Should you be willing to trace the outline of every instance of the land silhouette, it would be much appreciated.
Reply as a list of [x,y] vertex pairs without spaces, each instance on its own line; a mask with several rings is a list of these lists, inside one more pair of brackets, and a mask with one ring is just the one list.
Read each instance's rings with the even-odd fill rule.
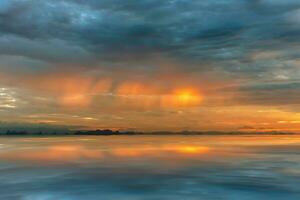
[[274,135],[291,134],[299,134],[297,133],[285,132],[275,131],[255,132],[251,132],[229,131],[180,131],[176,132],[168,131],[155,131],[151,132],[131,131],[123,131],[106,129],[103,129],[99,130],[80,130],[74,131],[56,132],[52,132],[46,131],[48,132],[39,131],[33,132],[35,131],[17,130],[9,130],[0,132],[0,136],[52,136],[50,135],[57,136],[82,136],[87,135],[100,136],[123,135],[237,135],[270,134]]

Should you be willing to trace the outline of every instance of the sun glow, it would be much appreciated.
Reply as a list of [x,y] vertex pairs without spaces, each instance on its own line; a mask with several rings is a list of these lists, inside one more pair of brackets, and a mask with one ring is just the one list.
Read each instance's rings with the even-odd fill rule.
[[179,153],[190,154],[199,154],[208,152],[210,149],[208,147],[202,146],[180,146],[176,149]]
[[190,89],[182,89],[175,91],[175,92],[172,98],[175,105],[182,106],[198,105],[202,102],[202,98],[203,98],[196,90]]

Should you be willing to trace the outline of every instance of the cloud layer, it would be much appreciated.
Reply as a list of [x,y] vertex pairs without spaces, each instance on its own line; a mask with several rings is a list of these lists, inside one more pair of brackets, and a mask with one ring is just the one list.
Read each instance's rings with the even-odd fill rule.
[[[115,116],[116,112],[126,110],[133,121],[139,115],[146,116],[145,111],[150,112],[152,117],[170,111],[170,105],[166,111],[161,110],[163,96],[173,95],[179,90],[191,90],[204,97],[201,105],[194,105],[188,108],[195,112],[204,109],[209,118],[214,116],[226,106],[249,106],[264,107],[290,113],[294,121],[299,108],[299,81],[300,69],[299,65],[300,25],[300,2],[295,0],[232,0],[228,1],[148,0],[137,1],[109,0],[96,1],[92,0],[37,1],[33,0],[1,0],[0,8],[0,86],[5,93],[0,98],[1,118],[15,118],[24,122],[24,116],[35,114],[61,114],[61,105],[73,105],[73,107],[85,107],[85,111],[67,110],[64,114],[85,116],[103,115]],[[157,100],[136,99],[142,95],[150,96]],[[117,126],[132,127],[132,122],[123,122]],[[180,106],[175,112],[183,112]],[[14,114],[10,113],[9,109],[14,109]],[[153,121],[146,126],[152,126]],[[137,127],[144,127],[143,123]],[[198,125],[193,128],[202,128]]]

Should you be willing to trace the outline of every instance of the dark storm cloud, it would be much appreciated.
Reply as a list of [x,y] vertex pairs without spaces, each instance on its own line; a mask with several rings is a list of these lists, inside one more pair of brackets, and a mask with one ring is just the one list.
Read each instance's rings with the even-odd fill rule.
[[[91,1],[72,0],[62,1],[41,1],[19,0],[11,1],[3,0],[0,6],[0,19],[1,45],[5,39],[14,43],[12,48],[1,47],[2,54],[23,54],[39,59],[56,61],[51,45],[41,53],[28,53],[23,46],[18,46],[27,41],[29,47],[30,43],[45,46],[49,43],[57,42],[58,52],[63,52],[66,61],[72,59],[68,52],[73,53],[74,47],[82,50],[77,57],[88,52],[94,59],[112,58],[123,58],[129,56],[152,56],[157,54],[182,59],[206,60],[215,62],[240,59],[256,49],[267,48],[275,49],[282,45],[286,46],[291,42],[298,42],[300,28],[290,20],[293,16],[292,12],[296,12],[300,5],[298,1],[288,1],[284,3],[277,1],[239,1],[235,0],[227,1],[200,1],[172,0],[160,1],[156,0],[130,1],[113,0]],[[275,39],[277,43],[269,44]]]

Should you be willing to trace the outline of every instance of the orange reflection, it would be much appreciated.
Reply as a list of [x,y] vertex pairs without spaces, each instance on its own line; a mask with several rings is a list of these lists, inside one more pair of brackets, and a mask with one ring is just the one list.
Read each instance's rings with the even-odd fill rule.
[[119,157],[135,157],[150,156],[154,156],[161,155],[165,153],[172,154],[183,154],[181,155],[188,154],[198,154],[198,155],[207,153],[211,150],[210,148],[205,146],[185,145],[165,145],[161,146],[140,146],[128,148],[127,147],[114,149],[111,151],[112,155]]
[[137,157],[144,156],[150,152],[142,148],[138,149],[130,148],[118,148],[113,150],[112,151],[112,155],[119,157]]
[[76,161],[82,159],[98,159],[102,158],[102,154],[101,151],[93,150],[89,150],[81,146],[71,145],[57,145],[59,146],[54,146],[50,147],[45,150],[41,149],[37,150],[29,150],[20,152],[16,152],[4,153],[0,154],[0,158],[2,158],[10,160],[26,160],[38,162],[57,162]]
[[202,146],[180,146],[176,148],[176,151],[180,152],[178,153],[191,154],[200,154],[207,153],[210,149],[210,148]]
[[178,145],[146,146],[142,146],[138,145],[133,147],[112,147],[109,151],[105,151],[98,149],[89,149],[83,146],[75,145],[55,145],[49,147],[45,149],[36,149],[8,152],[4,152],[0,153],[0,159],[28,161],[41,162],[71,162],[82,160],[90,160],[109,159],[113,158],[118,160],[120,158],[129,158],[133,157],[140,158],[151,158],[159,156],[173,155],[175,157],[179,155],[183,156],[188,155],[201,155],[209,153],[211,150],[211,148],[205,146],[193,145]]

